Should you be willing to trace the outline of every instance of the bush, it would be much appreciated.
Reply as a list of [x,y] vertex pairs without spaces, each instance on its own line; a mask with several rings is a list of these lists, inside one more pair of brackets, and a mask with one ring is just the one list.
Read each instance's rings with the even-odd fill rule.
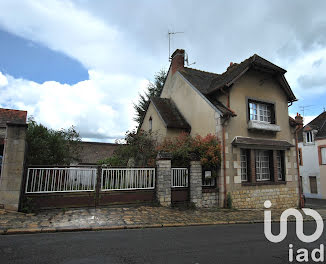
[[188,166],[190,161],[190,156],[192,152],[199,157],[202,165],[205,168],[212,169],[216,169],[220,167],[221,159],[221,152],[220,143],[217,137],[211,134],[204,137],[198,135],[194,138],[186,133],[181,133],[178,137],[174,138],[168,138],[163,141],[157,148],[158,151],[163,151],[171,153],[173,158],[172,163],[173,166]]

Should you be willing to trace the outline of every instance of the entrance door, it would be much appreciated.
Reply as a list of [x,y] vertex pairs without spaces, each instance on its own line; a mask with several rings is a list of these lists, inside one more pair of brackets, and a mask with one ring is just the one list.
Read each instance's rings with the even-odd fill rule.
[[317,183],[316,176],[309,176],[310,186],[310,191],[312,194],[316,194],[318,193],[317,188]]

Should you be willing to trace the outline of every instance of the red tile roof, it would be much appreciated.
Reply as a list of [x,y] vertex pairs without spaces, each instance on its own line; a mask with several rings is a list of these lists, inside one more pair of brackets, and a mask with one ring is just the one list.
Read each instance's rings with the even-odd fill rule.
[[26,123],[27,115],[27,111],[25,111],[9,109],[0,108],[0,126],[2,126],[6,124],[7,122],[14,123],[24,124]]

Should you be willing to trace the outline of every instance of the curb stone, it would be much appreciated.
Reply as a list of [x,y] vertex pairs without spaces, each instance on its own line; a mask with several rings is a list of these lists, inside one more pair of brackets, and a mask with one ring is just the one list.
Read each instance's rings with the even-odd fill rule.
[[[36,228],[16,229],[12,228],[8,229],[0,230],[0,235],[28,234],[43,233],[69,232],[95,231],[115,230],[130,229],[138,229],[153,228],[176,227],[199,226],[217,225],[221,225],[248,224],[265,223],[263,220],[253,220],[251,221],[218,221],[210,222],[194,223],[169,223],[141,225],[129,225],[109,226],[83,227],[62,227]],[[313,219],[305,219],[304,222],[309,222],[314,221]],[[281,220],[272,220],[272,223],[279,223]],[[295,222],[295,219],[291,219],[287,222]]]

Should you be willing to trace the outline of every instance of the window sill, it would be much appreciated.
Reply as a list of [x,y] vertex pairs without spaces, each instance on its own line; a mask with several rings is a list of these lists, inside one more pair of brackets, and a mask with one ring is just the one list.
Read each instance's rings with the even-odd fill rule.
[[202,192],[205,193],[209,193],[218,192],[218,188],[217,190],[216,186],[202,186]]
[[248,123],[248,129],[251,130],[258,130],[274,132],[280,132],[281,130],[279,125],[278,127],[278,125],[265,122],[256,121],[252,120],[251,119]]
[[271,181],[260,181],[258,182],[242,182],[242,186],[254,186],[269,185],[281,185],[286,184],[286,181],[279,181],[275,182]]

